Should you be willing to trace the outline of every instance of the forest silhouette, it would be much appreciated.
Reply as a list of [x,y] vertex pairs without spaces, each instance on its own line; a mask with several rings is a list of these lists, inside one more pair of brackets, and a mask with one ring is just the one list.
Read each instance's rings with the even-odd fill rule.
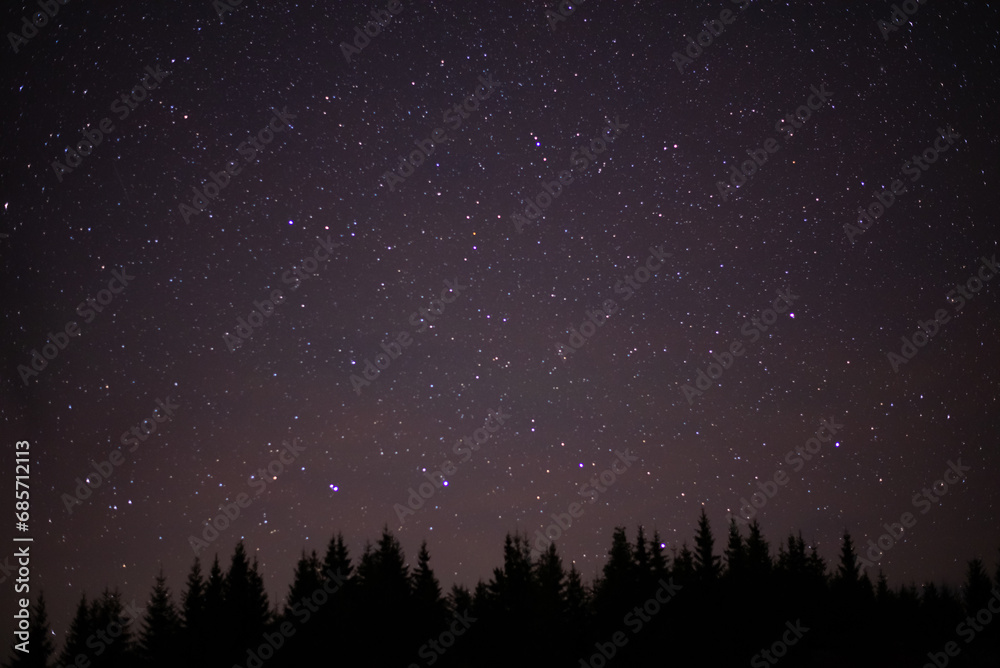
[[552,544],[534,560],[527,536],[507,534],[503,547],[503,564],[472,588],[456,584],[445,594],[431,567],[426,542],[421,545],[415,567],[408,564],[400,544],[388,528],[353,561],[341,533],[332,538],[324,555],[302,553],[284,601],[272,606],[256,559],[251,561],[242,542],[237,545],[225,571],[216,556],[206,573],[196,557],[178,600],[160,572],[142,612],[129,611],[117,589],[80,599],[62,650],[55,648],[42,593],[32,607],[29,654],[12,649],[6,666],[105,668],[143,667],[228,668],[327,666],[425,667],[560,666],[580,668],[667,666],[689,662],[706,666],[936,666],[1000,666],[1000,620],[993,621],[990,607],[1000,610],[1000,563],[992,581],[981,558],[969,561],[960,591],[931,583],[890,588],[884,575],[863,573],[849,533],[844,532],[837,566],[831,567],[799,535],[791,534],[773,550],[755,520],[744,533],[733,520],[719,548],[703,510],[692,545],[668,553],[658,534],[648,538],[641,526],[630,543],[625,528],[615,527],[603,572],[588,583],[572,565],[568,569]]

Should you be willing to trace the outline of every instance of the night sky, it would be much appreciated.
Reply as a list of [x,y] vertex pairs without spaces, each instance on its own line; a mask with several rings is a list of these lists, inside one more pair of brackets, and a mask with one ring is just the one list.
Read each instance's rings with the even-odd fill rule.
[[[260,561],[272,603],[283,600],[301,549],[323,551],[334,532],[343,531],[354,558],[388,524],[412,562],[423,538],[441,583],[473,585],[501,563],[504,534],[543,530],[577,501],[584,510],[555,542],[588,580],[600,571],[616,525],[657,531],[671,549],[690,540],[704,506],[722,552],[727,520],[761,486],[778,492],[755,513],[774,549],[794,529],[834,566],[845,527],[862,550],[908,511],[917,522],[879,561],[892,585],[930,580],[958,584],[968,558],[997,564],[1000,457],[997,450],[1000,280],[991,280],[998,252],[998,11],[990,2],[927,2],[889,31],[893,3],[588,1],[561,16],[555,2],[459,2],[343,3],[215,3],[87,3],[73,0],[27,39],[6,40],[1,245],[4,291],[2,492],[14,507],[15,441],[30,441],[29,531],[31,543],[31,598],[44,587],[59,645],[80,595],[119,585],[126,600],[144,601],[161,564],[177,600],[206,524],[239,498],[250,503],[198,554],[227,563],[240,538]],[[18,32],[38,4],[16,2],[4,11],[3,32]],[[931,501],[922,493],[960,461],[963,476]],[[112,470],[87,499],[73,499],[79,482],[96,481],[93,461]],[[352,45],[374,10],[391,18],[386,27]],[[66,152],[99,130],[102,139],[85,158]],[[65,347],[33,370],[50,334]],[[420,509],[401,511],[421,485],[433,492]],[[0,602],[14,610],[13,575],[5,575]],[[858,228],[860,207],[878,213]]]

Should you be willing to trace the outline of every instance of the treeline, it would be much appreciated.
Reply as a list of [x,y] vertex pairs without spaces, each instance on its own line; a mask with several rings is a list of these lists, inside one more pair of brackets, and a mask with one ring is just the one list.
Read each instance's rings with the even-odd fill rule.
[[844,533],[838,564],[830,569],[800,535],[790,535],[774,552],[755,521],[744,534],[733,520],[723,549],[719,550],[703,510],[693,544],[669,556],[657,533],[649,540],[640,526],[632,543],[623,528],[615,528],[602,575],[586,583],[573,565],[567,569],[554,545],[534,559],[526,536],[507,535],[503,548],[503,565],[471,590],[458,584],[443,594],[424,542],[413,566],[408,565],[398,540],[385,528],[376,545],[367,544],[355,563],[340,533],[331,540],[324,556],[302,553],[285,600],[272,607],[256,560],[249,560],[243,544],[238,544],[225,572],[216,557],[206,575],[196,558],[178,602],[160,573],[142,612],[129,609],[118,592],[107,590],[92,601],[82,596],[61,653],[54,647],[42,595],[33,606],[29,655],[12,650],[8,666],[103,668],[148,667],[239,668],[318,666],[500,666],[633,667],[674,665],[692,661],[711,666],[914,666],[1000,666],[1000,597],[1000,564],[992,581],[980,559],[970,561],[961,591],[930,583],[890,588],[880,571],[874,583],[861,568],[849,533]]

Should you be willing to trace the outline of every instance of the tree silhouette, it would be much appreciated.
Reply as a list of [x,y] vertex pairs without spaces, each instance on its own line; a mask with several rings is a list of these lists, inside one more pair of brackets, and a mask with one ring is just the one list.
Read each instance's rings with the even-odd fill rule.
[[[288,668],[350,661],[363,652],[365,665],[459,667],[611,665],[632,666],[661,666],[666,655],[676,664],[740,666],[782,637],[794,619],[811,629],[781,663],[785,665],[920,665],[974,621],[986,625],[982,612],[996,592],[981,560],[970,560],[961,593],[930,583],[893,585],[881,571],[874,586],[862,570],[849,532],[844,532],[835,573],[830,577],[815,544],[808,545],[800,532],[790,532],[780,546],[775,564],[758,522],[751,523],[746,538],[731,520],[724,554],[724,573],[704,508],[696,524],[694,553],[685,542],[669,564],[657,532],[649,542],[641,525],[631,545],[622,526],[613,528],[605,564],[589,588],[574,564],[567,571],[554,543],[533,561],[529,539],[517,533],[505,535],[502,564],[488,581],[479,580],[472,592],[456,582],[444,598],[425,542],[421,544],[414,568],[408,565],[398,540],[384,527],[376,544],[366,543],[359,563],[353,567],[342,534],[332,537],[322,563],[315,552],[301,552],[280,615],[270,610],[257,560],[251,561],[242,542],[237,545],[225,574],[216,555],[206,581],[197,557],[190,570],[179,616],[160,569],[144,616],[123,606],[118,591],[106,590],[94,601],[81,596],[58,665],[109,668],[141,666]],[[32,654],[12,653],[8,665],[47,668],[52,649],[43,597],[38,597],[31,623]],[[975,642],[954,665],[995,665],[1000,647],[994,625],[975,634]],[[277,652],[256,654],[266,639],[285,638]],[[133,615],[143,617],[137,644],[133,638]],[[665,586],[671,588],[671,599],[661,599]]]
[[17,650],[20,639],[15,640],[12,646],[11,659],[6,665],[12,668],[48,668],[49,662],[54,655],[55,649],[48,617],[44,595],[40,593],[36,602],[30,609],[30,621],[26,651]]
[[642,586],[647,586],[651,572],[651,557],[643,526],[639,525],[637,529],[635,547],[633,551],[638,583]]
[[447,603],[442,597],[440,585],[429,564],[430,558],[426,541],[423,541],[418,552],[418,563],[411,575],[412,601],[415,618],[417,636],[427,638],[442,628],[448,615]]
[[991,591],[992,585],[981,559],[977,558],[968,562],[965,582],[962,589],[963,601],[967,614],[974,615],[986,606],[992,595]]
[[156,578],[149,604],[145,613],[139,640],[140,654],[145,665],[157,668],[175,666],[179,657],[179,642],[181,634],[181,621],[172,601],[161,566],[160,572]]
[[840,561],[836,577],[837,581],[844,587],[850,589],[858,585],[860,577],[860,570],[852,539],[848,531],[845,529],[843,536],[840,555]]
[[322,585],[322,579],[320,562],[315,551],[311,552],[308,557],[303,549],[295,569],[293,581],[289,587],[286,603],[286,617],[291,620],[291,608],[304,599],[310,598]]
[[693,581],[695,571],[694,560],[694,556],[688,547],[686,541],[682,543],[682,548],[679,554],[675,556],[673,572],[679,582],[683,585],[687,584]]
[[702,508],[695,539],[694,566],[695,575],[702,583],[712,583],[719,577],[721,571],[720,562],[720,557],[714,554],[714,540],[705,510]]
[[81,595],[81,598],[70,626],[66,642],[59,659],[60,663],[64,665],[77,663],[77,657],[81,655],[85,657],[90,650],[86,645],[86,640],[92,633],[94,629],[89,606],[85,595]]
[[761,531],[758,521],[754,519],[749,528],[747,543],[748,574],[753,580],[761,581],[769,577],[773,568],[773,564],[770,554],[770,548]]
[[741,582],[746,576],[749,557],[746,544],[740,532],[737,524],[735,518],[731,518],[729,527],[728,542],[724,553],[726,564],[726,574],[734,582]]
[[88,651],[94,668],[125,668],[131,665],[134,655],[134,648],[133,616],[127,616],[119,591],[105,589],[100,599],[92,602],[90,608],[90,617],[92,628],[97,637],[93,640],[88,636],[87,643]]
[[668,576],[669,572],[669,568],[668,559],[665,553],[665,547],[659,535],[658,531],[654,531],[653,538],[650,543],[650,567],[653,580],[658,582],[659,580]]
[[225,639],[226,663],[238,663],[244,660],[248,649],[257,647],[262,641],[262,637],[268,626],[271,615],[267,597],[256,559],[250,565],[242,540],[236,546],[227,572],[223,582],[223,606],[227,632]]

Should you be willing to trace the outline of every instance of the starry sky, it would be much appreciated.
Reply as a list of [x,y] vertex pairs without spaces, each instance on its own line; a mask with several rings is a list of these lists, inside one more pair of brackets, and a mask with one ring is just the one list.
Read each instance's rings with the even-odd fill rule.
[[[728,516],[777,473],[786,482],[756,514],[773,547],[794,529],[834,563],[845,527],[863,547],[909,510],[917,523],[879,562],[891,582],[960,581],[966,559],[983,556],[992,571],[998,555],[997,345],[1000,281],[969,282],[996,254],[998,12],[991,2],[928,3],[892,26],[893,3],[594,0],[575,6],[541,2],[458,3],[404,0],[388,15],[385,3],[201,2],[66,4],[28,39],[7,39],[1,233],[5,338],[2,387],[4,493],[13,505],[15,440],[30,441],[30,522],[31,549],[32,595],[43,586],[60,644],[77,598],[117,584],[128,599],[145,600],[160,565],[178,598],[205,525],[240,497],[250,502],[199,554],[227,562],[238,540],[261,561],[272,602],[282,600],[301,549],[323,551],[334,532],[343,531],[354,556],[388,524],[412,560],[425,538],[441,583],[473,585],[501,563],[504,534],[542,530],[577,501],[584,510],[555,542],[588,579],[600,570],[615,525],[656,529],[671,549],[690,539],[702,507],[712,522],[720,552]],[[959,461],[969,470],[925,508],[914,499]],[[795,457],[826,419],[837,431],[808,462]],[[935,334],[907,360],[901,339],[937,317]],[[15,2],[4,11],[4,31],[19,31],[38,5]],[[107,460],[112,472],[83,500],[74,490]],[[27,370],[50,336],[64,344],[40,371]],[[422,482],[434,488],[419,510],[399,512]],[[99,131],[102,140],[77,157],[66,150]],[[392,19],[358,38],[373,9]],[[14,607],[13,576],[5,573],[0,602]],[[710,365],[736,343],[740,352],[724,370]],[[748,172],[740,188],[727,188],[734,170]],[[861,206],[880,215],[857,229]]]

